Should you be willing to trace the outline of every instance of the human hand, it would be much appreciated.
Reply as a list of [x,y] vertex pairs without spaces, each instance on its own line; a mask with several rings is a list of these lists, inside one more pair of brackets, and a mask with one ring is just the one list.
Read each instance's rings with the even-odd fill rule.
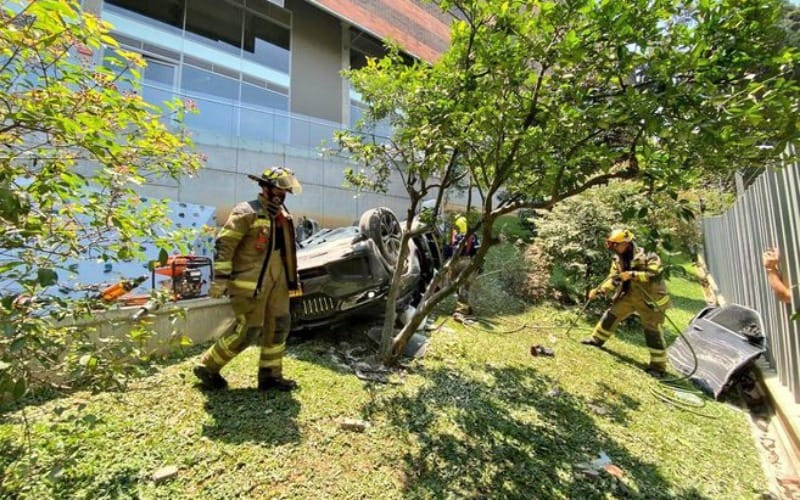
[[271,218],[275,219],[280,212],[282,203],[279,198],[275,197],[267,199],[266,209],[269,214]]
[[634,278],[635,276],[635,271],[624,271],[619,274],[620,279],[623,281],[628,281]]
[[588,298],[591,301],[595,299],[598,295],[604,295],[604,294],[603,290],[599,289],[593,289],[589,291]]
[[223,280],[216,280],[211,283],[209,290],[209,296],[212,298],[219,298],[225,295],[227,287],[227,282]]
[[769,249],[763,252],[762,257],[763,266],[768,270],[777,270],[778,264],[780,254],[778,248],[773,249]]

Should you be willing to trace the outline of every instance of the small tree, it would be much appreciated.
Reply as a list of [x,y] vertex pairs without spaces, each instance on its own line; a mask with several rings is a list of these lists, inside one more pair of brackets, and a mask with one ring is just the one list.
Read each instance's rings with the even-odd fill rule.
[[384,330],[383,357],[388,364],[397,360],[407,340],[434,306],[480,266],[491,244],[496,218],[521,208],[551,208],[561,201],[614,179],[642,178],[658,191],[688,187],[708,172],[730,170],[745,165],[771,165],[788,140],[797,138],[798,87],[790,77],[798,53],[782,44],[779,4],[775,1],[746,0],[732,4],[723,0],[632,0],[624,3],[592,0],[438,0],[439,7],[454,12],[450,48],[437,63],[406,66],[395,53],[350,75],[354,86],[370,105],[368,118],[389,120],[396,129],[387,145],[367,141],[363,135],[343,134],[340,144],[371,169],[353,180],[366,187],[384,186],[390,171],[398,172],[410,196],[409,222],[421,194],[446,189],[460,165],[479,194],[482,217],[478,227],[485,245],[455,282],[445,283],[441,272],[431,283],[414,318],[396,335],[392,330],[394,315],[391,291]]
[[[67,263],[76,259],[129,260],[141,256],[140,241],[155,241],[164,250],[176,246],[170,235],[156,230],[165,227],[166,213],[164,204],[143,204],[134,189],[149,178],[194,172],[200,165],[199,157],[189,151],[190,141],[178,128],[184,110],[179,102],[169,104],[167,114],[142,100],[136,80],[143,65],[141,56],[119,50],[105,23],[89,13],[81,12],[77,2],[70,0],[11,1],[0,1],[0,228],[0,404],[22,397],[33,382],[67,387],[87,376],[98,382],[120,381],[119,374],[137,353],[126,348],[120,352],[111,342],[99,347],[90,340],[91,331],[62,325],[65,319],[85,317],[95,305],[83,300],[68,300],[51,291],[57,286],[70,286],[62,281],[70,275]],[[92,66],[90,56],[105,47],[117,50],[104,66]],[[134,91],[120,92],[123,87]]]

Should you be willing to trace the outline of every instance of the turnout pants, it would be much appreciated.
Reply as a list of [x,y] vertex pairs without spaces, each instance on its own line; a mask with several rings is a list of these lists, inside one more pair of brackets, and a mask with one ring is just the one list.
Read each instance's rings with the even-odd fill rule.
[[231,302],[236,319],[235,328],[230,332],[220,337],[203,355],[200,362],[212,371],[217,372],[250,345],[260,344],[261,350],[259,365],[260,372],[265,372],[268,378],[282,376],[282,359],[285,352],[285,344],[290,328],[289,295],[285,272],[279,252],[273,252],[268,263],[259,296],[254,298],[251,294],[232,297]]
[[[472,284],[474,280],[474,273],[464,281],[457,289],[457,296],[454,309],[454,313],[465,315],[473,314],[470,304],[470,292]],[[461,256],[455,257],[451,269],[449,276],[449,280],[455,280],[460,273],[472,262],[470,257]]]
[[665,342],[662,334],[661,327],[665,320],[665,312],[668,302],[668,296],[654,304],[649,305],[641,293],[630,292],[613,301],[611,307],[605,311],[601,319],[595,327],[592,336],[596,341],[603,343],[611,337],[620,323],[633,314],[638,314],[643,325],[646,343],[650,354],[650,366],[665,370],[667,358]]

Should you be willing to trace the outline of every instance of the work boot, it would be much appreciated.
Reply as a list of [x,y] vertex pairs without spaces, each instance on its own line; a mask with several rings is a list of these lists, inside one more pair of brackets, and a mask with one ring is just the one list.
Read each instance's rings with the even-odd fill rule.
[[297,383],[290,379],[285,378],[281,376],[275,377],[260,371],[258,377],[258,390],[265,391],[274,389],[279,391],[286,392],[291,391],[297,388]]
[[644,371],[649,375],[655,378],[659,379],[663,378],[666,374],[666,370],[662,367],[655,365],[651,364],[644,368]]
[[227,382],[218,372],[214,372],[204,365],[198,365],[193,368],[193,373],[200,381],[201,385],[205,388],[212,390],[217,390],[227,388]]
[[594,337],[589,337],[580,341],[582,344],[590,346],[598,347],[602,347],[604,343],[604,342]]

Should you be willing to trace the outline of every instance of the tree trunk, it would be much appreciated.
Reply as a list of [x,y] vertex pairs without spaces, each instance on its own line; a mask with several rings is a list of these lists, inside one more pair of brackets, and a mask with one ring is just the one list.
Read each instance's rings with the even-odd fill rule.
[[[392,323],[385,322],[382,334],[381,351],[382,361],[388,366],[396,365],[412,335],[417,331],[424,318],[443,300],[455,291],[461,283],[465,280],[481,266],[490,247],[496,243],[491,236],[494,219],[490,218],[484,226],[483,235],[484,240],[478,252],[473,258],[471,263],[453,280],[445,286],[441,286],[454,259],[450,258],[443,267],[442,272],[438,273],[429,284],[417,309],[412,317],[403,327],[396,336],[392,336],[395,315],[394,310],[394,305],[391,306]],[[389,317],[390,303],[387,302],[387,321]],[[394,300],[396,300],[397,290],[394,289]],[[399,280],[396,287],[391,288],[399,288]]]

